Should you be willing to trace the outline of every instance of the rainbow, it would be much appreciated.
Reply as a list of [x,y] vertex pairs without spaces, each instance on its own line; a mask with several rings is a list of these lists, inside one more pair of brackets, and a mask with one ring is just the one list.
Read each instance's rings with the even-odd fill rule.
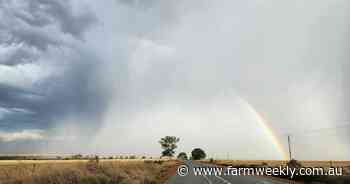
[[283,159],[288,160],[288,153],[285,149],[283,145],[279,140],[275,133],[274,133],[273,129],[270,125],[256,109],[249,103],[244,99],[240,97],[240,99],[243,105],[245,105],[250,112],[256,116],[254,117],[258,120],[257,121],[262,128],[265,134],[268,135],[269,138],[273,144],[273,145],[279,153],[282,157],[283,155]]

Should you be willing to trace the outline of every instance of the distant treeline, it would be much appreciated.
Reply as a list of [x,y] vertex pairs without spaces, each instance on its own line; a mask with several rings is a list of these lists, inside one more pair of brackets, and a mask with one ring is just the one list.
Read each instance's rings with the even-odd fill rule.
[[44,159],[46,158],[35,156],[0,156],[0,160],[37,160]]
[[151,157],[142,156],[138,157],[134,155],[126,156],[116,156],[102,157],[95,155],[86,155],[86,156],[79,154],[75,155],[65,156],[28,156],[8,155],[4,155],[0,156],[0,160],[88,160],[97,158],[100,159],[154,159]]

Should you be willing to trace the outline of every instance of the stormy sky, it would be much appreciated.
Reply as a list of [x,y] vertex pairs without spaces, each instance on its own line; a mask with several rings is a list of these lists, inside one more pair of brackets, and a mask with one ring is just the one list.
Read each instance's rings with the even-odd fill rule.
[[[108,0],[104,1],[82,0],[7,0],[0,3],[0,154],[19,153],[82,153],[159,155],[160,147],[157,142],[164,135],[175,135],[181,138],[178,151],[190,152],[192,148],[203,147],[211,157],[239,159],[282,159],[281,149],[286,149],[286,136],[291,135],[295,157],[299,159],[350,159],[350,110],[350,64],[349,59],[350,3],[346,0],[311,0],[307,1],[271,0],[202,1],[168,0]],[[262,127],[255,112],[258,112],[275,134],[274,138]],[[271,139],[279,140],[283,148],[276,146]]]

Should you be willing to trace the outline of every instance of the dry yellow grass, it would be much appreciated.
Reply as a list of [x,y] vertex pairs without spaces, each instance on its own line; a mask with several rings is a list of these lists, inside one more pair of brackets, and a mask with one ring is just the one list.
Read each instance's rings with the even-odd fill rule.
[[[337,168],[341,167],[343,172],[342,173],[343,176],[319,176],[315,175],[311,176],[301,176],[293,178],[297,183],[306,183],[312,181],[316,183],[332,183],[346,184],[350,183],[350,161],[297,161],[304,167],[321,167],[327,169],[331,167],[337,167]],[[210,162],[210,163],[223,166],[244,167],[257,167],[266,166],[273,167],[286,166],[288,162],[287,161],[265,160],[215,160]],[[272,178],[278,180],[286,181],[286,176],[282,176],[276,177]]]
[[[89,161],[90,160],[85,160],[79,159],[81,160],[0,160],[0,167],[3,166],[15,165],[22,164],[55,164],[74,163],[85,163]],[[145,160],[141,159],[105,159],[107,160],[100,159],[100,162],[142,162]],[[151,160],[154,161],[158,161],[156,160]]]
[[82,184],[80,183],[89,184],[107,184],[111,183],[118,184],[151,184],[162,183],[167,173],[167,169],[174,164],[173,162],[134,160],[103,160],[99,162],[82,160],[52,160],[48,161],[0,161],[0,184],[54,184],[58,183],[63,184]]
[[[288,162],[289,161],[275,160],[216,160],[215,159],[214,164],[230,166],[243,166],[262,165],[264,164],[272,167],[285,166]],[[322,167],[322,168],[339,167],[343,168],[343,174],[348,175],[350,175],[350,161],[298,161],[305,167]]]
[[[289,161],[275,160],[216,160],[215,163],[225,165],[231,165],[235,166],[240,165],[260,165],[264,163],[268,164],[268,165],[273,167],[274,166],[286,165],[288,162]],[[299,161],[303,166],[308,167],[326,167],[324,168],[333,167],[349,167],[350,165],[350,161]]]

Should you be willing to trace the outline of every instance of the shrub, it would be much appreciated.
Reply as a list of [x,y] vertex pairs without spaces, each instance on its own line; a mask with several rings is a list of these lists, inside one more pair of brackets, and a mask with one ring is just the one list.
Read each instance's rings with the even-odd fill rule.
[[131,159],[136,159],[136,156],[134,155],[132,155],[128,158]]
[[210,163],[214,163],[214,159],[212,158],[210,158],[209,161]]
[[206,154],[203,150],[199,148],[195,148],[191,153],[191,156],[193,160],[199,160],[204,159],[206,158]]
[[187,160],[188,158],[186,153],[184,152],[182,152],[178,154],[177,159],[180,160]]

